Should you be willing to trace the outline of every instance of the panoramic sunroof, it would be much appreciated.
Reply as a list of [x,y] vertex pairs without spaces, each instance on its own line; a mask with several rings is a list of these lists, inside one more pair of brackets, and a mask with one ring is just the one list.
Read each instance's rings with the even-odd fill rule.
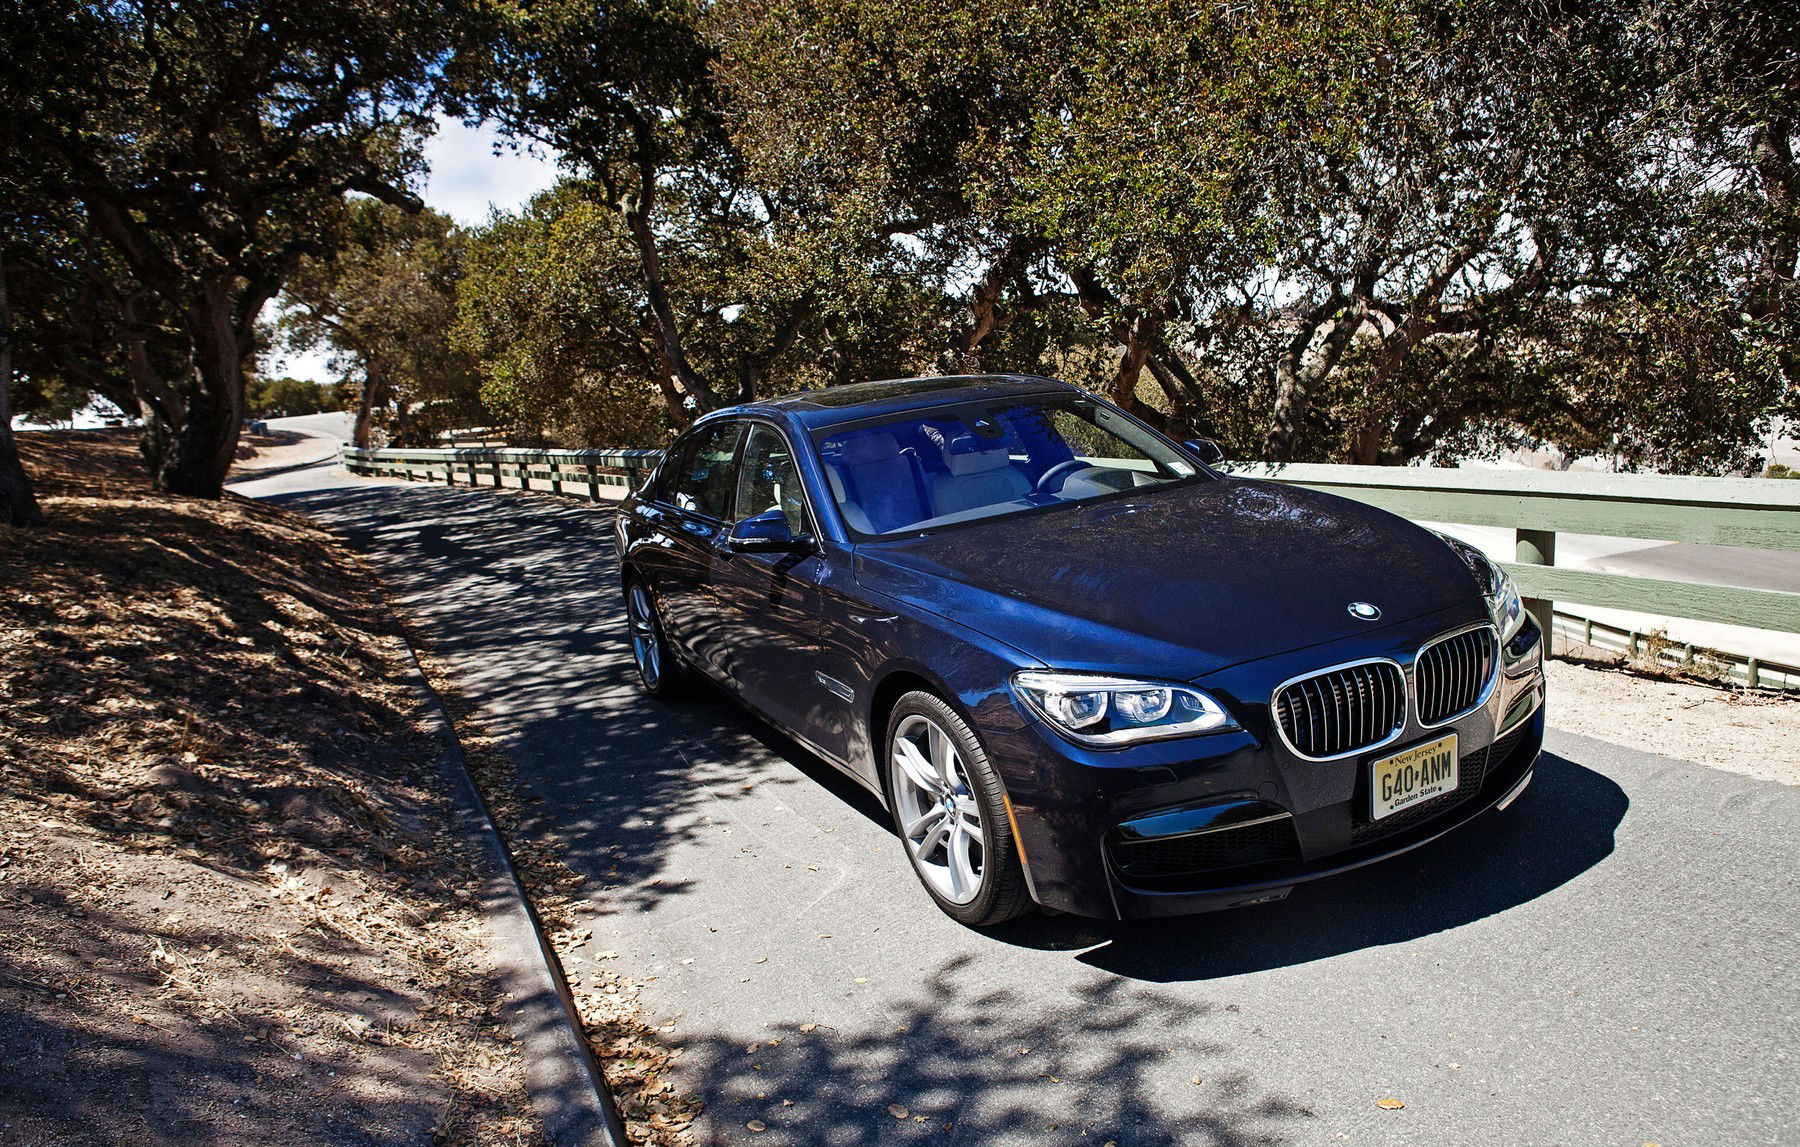
[[943,376],[929,378],[866,382],[826,388],[794,396],[802,401],[824,408],[839,408],[890,397],[901,397],[966,387],[1018,381],[1007,377],[984,376]]

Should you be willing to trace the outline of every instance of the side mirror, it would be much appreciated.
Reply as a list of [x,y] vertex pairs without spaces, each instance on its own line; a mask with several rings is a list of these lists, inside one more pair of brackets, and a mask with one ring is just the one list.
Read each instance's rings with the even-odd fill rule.
[[747,552],[797,552],[810,548],[810,541],[793,536],[782,510],[772,509],[742,519],[731,527],[726,542],[732,551]]
[[1216,466],[1225,460],[1224,450],[1212,439],[1187,440],[1183,445],[1203,463],[1209,466]]

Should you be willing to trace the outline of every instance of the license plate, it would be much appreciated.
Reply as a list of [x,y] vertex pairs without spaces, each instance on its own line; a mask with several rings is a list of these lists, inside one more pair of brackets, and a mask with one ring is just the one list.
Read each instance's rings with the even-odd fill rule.
[[1372,820],[1378,820],[1455,789],[1458,783],[1457,736],[1453,733],[1432,741],[1372,762]]

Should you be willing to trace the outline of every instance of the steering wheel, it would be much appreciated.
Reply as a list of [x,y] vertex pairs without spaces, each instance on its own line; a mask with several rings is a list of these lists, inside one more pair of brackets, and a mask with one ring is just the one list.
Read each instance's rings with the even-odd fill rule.
[[1070,476],[1079,471],[1091,468],[1089,463],[1079,458],[1072,458],[1051,467],[1042,474],[1035,484],[1034,492],[1048,494],[1059,488]]

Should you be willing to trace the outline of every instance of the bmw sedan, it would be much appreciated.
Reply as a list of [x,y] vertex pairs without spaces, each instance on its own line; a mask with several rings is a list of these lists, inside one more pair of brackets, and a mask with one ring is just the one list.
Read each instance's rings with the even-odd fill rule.
[[651,478],[621,504],[616,529],[631,648],[644,689],[660,701],[709,678],[880,798],[927,893],[953,918],[976,927],[1000,923],[1033,906],[1109,919],[1186,913],[1282,899],[1296,884],[1408,851],[1520,795],[1543,741],[1542,635],[1506,575],[1477,550],[1359,502],[1221,471],[1213,443],[1177,444],[1094,394],[1044,378],[985,375],[864,383],[761,401],[703,416],[671,446]]

